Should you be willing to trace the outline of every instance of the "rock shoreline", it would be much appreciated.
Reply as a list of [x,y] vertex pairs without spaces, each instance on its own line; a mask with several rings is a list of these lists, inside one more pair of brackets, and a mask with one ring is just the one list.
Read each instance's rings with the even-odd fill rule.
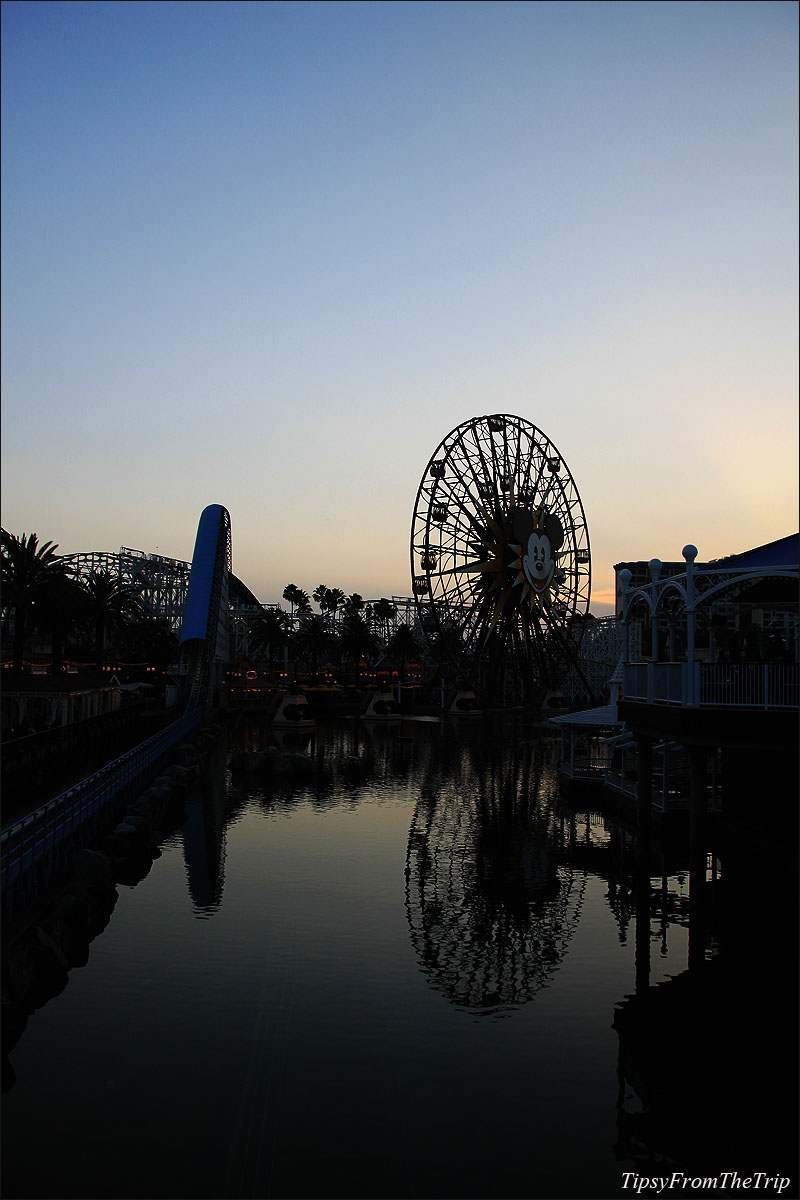
[[185,815],[184,800],[223,731],[222,726],[209,721],[188,741],[179,745],[172,755],[172,764],[127,807],[119,823],[92,848],[79,851],[72,859],[58,887],[57,894],[34,923],[3,954],[2,987],[2,1092],[13,1086],[15,1075],[8,1056],[25,1030],[30,1015],[66,988],[70,970],[88,963],[90,942],[107,927],[118,898],[117,884],[133,886],[147,875],[165,837],[181,825]]

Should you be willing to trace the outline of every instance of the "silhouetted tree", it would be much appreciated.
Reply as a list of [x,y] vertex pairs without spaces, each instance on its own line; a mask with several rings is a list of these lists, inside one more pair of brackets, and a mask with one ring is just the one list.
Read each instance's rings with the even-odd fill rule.
[[399,625],[388,643],[388,649],[390,654],[399,661],[401,682],[405,680],[407,663],[410,658],[421,653],[421,647],[412,627],[404,623]]
[[126,658],[162,669],[178,659],[178,635],[171,628],[166,618],[145,613],[137,618],[133,618],[118,626],[115,635],[120,651]]
[[291,627],[291,617],[279,608],[271,608],[266,610],[250,624],[249,638],[254,650],[266,654],[268,666],[268,677],[271,678],[274,653],[288,644]]
[[360,594],[354,593],[345,597],[343,603],[343,610],[346,617],[355,614],[361,613],[365,606],[365,602]]
[[396,615],[396,608],[394,604],[386,598],[380,598],[373,606],[373,615],[375,619],[381,626],[384,640],[388,640],[389,636],[388,628],[389,622]]
[[36,624],[40,631],[49,633],[51,641],[51,673],[58,676],[63,670],[64,646],[70,631],[79,623],[85,602],[85,593],[80,581],[73,572],[58,561],[48,573],[36,604]]
[[134,587],[114,577],[110,571],[103,569],[94,569],[84,582],[85,596],[85,613],[94,633],[94,656],[98,670],[102,669],[105,656],[106,637],[109,632],[132,620],[140,620],[145,616],[146,610]]
[[56,553],[58,545],[49,541],[40,546],[37,534],[16,536],[3,529],[1,533],[2,574],[2,604],[4,610],[13,610],[14,620],[12,651],[12,668],[15,673],[21,673],[27,634],[34,617],[34,606],[41,600],[53,574],[59,566],[60,556]]
[[291,604],[291,614],[294,615],[294,608],[299,597],[304,594],[298,586],[292,583],[287,585],[282,594],[284,599]]
[[375,655],[380,648],[380,641],[376,634],[372,631],[358,611],[352,611],[346,613],[341,625],[340,634],[340,647],[342,654],[352,661],[354,668],[354,679],[357,684],[360,674],[360,662],[362,658],[369,658]]
[[318,603],[321,611],[324,612],[327,610],[328,602],[328,597],[330,590],[325,584],[319,584],[314,590],[312,594],[313,599]]
[[315,675],[319,658],[331,649],[334,639],[322,616],[317,614],[312,614],[305,617],[299,625],[296,637],[296,643],[299,651],[310,658],[311,675]]
[[345,600],[345,594],[342,589],[338,588],[329,589],[327,598],[328,608],[332,616],[333,622],[335,624],[337,611]]

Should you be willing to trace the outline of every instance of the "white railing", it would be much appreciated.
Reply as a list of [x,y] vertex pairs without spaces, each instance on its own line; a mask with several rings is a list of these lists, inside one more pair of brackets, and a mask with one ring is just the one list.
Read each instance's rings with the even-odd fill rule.
[[793,708],[798,706],[798,668],[796,664],[698,664],[700,668],[697,692],[699,705],[726,706],[744,706],[766,708]]
[[624,663],[623,669],[622,699],[648,700],[648,667],[652,664],[644,663]]
[[629,772],[616,770],[609,768],[606,773],[605,778],[606,785],[619,792],[623,793],[636,798],[638,787],[636,777]]
[[741,663],[735,664],[695,663],[691,679],[687,663],[624,663],[622,698],[647,702],[680,706],[735,707],[749,707],[765,709],[790,709],[798,707],[799,682],[798,665],[791,663]]
[[641,700],[652,703],[666,703],[680,705],[686,703],[687,663],[657,662],[623,664],[623,698]]
[[576,755],[573,763],[568,761],[562,765],[563,772],[569,777],[577,779],[603,779],[609,764],[610,757],[607,753],[602,755],[583,756],[579,757]]
[[686,664],[679,662],[654,662],[650,676],[653,700],[657,698],[667,703],[680,704],[685,703],[686,683]]

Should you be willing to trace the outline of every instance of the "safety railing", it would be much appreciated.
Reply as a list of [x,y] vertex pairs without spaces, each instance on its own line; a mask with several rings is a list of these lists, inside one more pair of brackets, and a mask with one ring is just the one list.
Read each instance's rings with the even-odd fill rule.
[[186,715],[47,803],[5,829],[0,837],[0,863],[2,879],[2,911],[4,920],[9,921],[31,903],[54,875],[66,866],[68,859],[98,836],[101,822],[105,823],[124,809],[125,804],[142,792],[156,775],[164,758],[182,740],[202,722],[202,712],[197,710]]
[[602,780],[608,767],[609,761],[607,756],[597,756],[588,758],[576,758],[571,768],[571,773],[574,778]]
[[623,664],[623,698],[665,703],[680,704],[685,703],[687,663],[640,662]]
[[798,706],[798,669],[796,663],[745,664],[700,664],[698,702],[702,705],[740,706],[766,708],[794,708]]
[[697,662],[691,675],[688,663],[624,663],[622,699],[679,706],[744,707],[767,709],[797,709],[800,688],[797,663],[743,663],[727,664]]

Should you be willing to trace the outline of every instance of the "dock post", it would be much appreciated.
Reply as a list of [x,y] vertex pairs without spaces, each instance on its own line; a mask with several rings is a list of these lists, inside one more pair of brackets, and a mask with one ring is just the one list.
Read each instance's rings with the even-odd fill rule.
[[649,869],[650,846],[652,830],[652,805],[653,737],[636,734],[639,753],[637,784],[637,839],[638,857],[645,860]]
[[690,881],[689,944],[688,957],[690,970],[699,968],[705,962],[705,905],[706,883],[706,816],[707,798],[706,793],[707,753],[704,747],[689,746],[690,849]]
[[639,754],[637,797],[637,833],[635,986],[636,995],[645,995],[649,986],[650,964],[650,858],[652,827],[652,792],[653,738],[643,735],[637,735]]
[[699,698],[696,692],[695,683],[695,640],[696,624],[695,603],[696,597],[695,568],[695,561],[698,551],[696,547],[690,544],[684,547],[682,553],[686,563],[686,621],[688,694],[685,699],[685,704],[692,707],[697,705]]

